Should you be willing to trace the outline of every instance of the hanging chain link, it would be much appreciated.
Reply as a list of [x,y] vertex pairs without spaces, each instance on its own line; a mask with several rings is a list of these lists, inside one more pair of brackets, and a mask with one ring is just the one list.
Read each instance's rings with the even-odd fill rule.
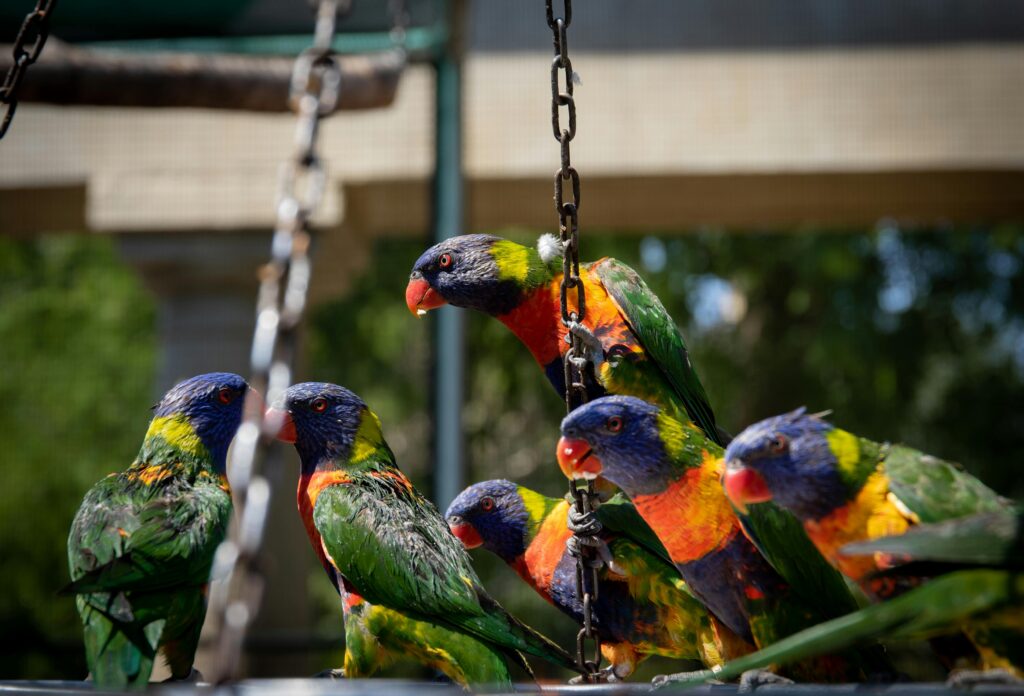
[[0,87],[0,107],[4,110],[0,122],[0,140],[4,137],[12,122],[17,106],[17,91],[29,66],[36,62],[40,55],[49,35],[49,22],[57,0],[37,0],[36,7],[26,15],[13,44],[13,62],[8,70]]
[[392,25],[389,33],[391,42],[393,46],[405,53],[407,49],[406,44],[406,34],[410,21],[410,16],[405,0],[389,0],[388,11],[391,19]]
[[[582,338],[574,329],[581,327],[586,312],[585,291],[579,272],[578,233],[578,214],[580,203],[580,176],[571,164],[570,143],[576,135],[576,108],[574,98],[574,74],[569,54],[567,30],[572,20],[572,0],[563,0],[564,16],[556,18],[552,0],[546,0],[546,19],[553,32],[555,56],[551,65],[551,118],[553,134],[560,147],[560,166],[554,176],[554,201],[559,220],[560,239],[563,247],[563,276],[560,289],[561,322],[570,330],[565,337],[569,345],[564,357],[565,406],[569,412],[587,401],[586,375],[589,363]],[[586,681],[597,682],[601,663],[600,640],[593,626],[592,608],[598,597],[598,574],[603,563],[595,548],[602,543],[598,536],[601,526],[595,521],[588,525],[586,532],[576,529],[568,547],[576,558],[576,593],[582,604],[583,626],[577,635],[576,656],[578,665],[586,674]],[[572,482],[570,488],[576,514],[582,516],[593,512],[598,500],[592,480],[583,489]],[[587,640],[593,641],[592,659],[587,658]],[[570,293],[575,290],[575,310],[570,310]],[[562,127],[562,107],[566,109],[567,127]],[[565,199],[567,181],[572,198]]]
[[[323,197],[327,177],[316,147],[320,120],[332,113],[337,105],[342,74],[331,48],[338,17],[348,12],[351,0],[320,0],[314,3],[317,14],[313,45],[301,53],[295,61],[290,89],[290,105],[297,114],[294,155],[282,167],[277,202],[277,221],[271,245],[271,260],[261,268],[256,322],[251,355],[251,385],[265,394],[268,405],[276,402],[291,383],[297,329],[305,307],[310,277],[310,219]],[[249,409],[234,441],[230,465],[238,513],[230,538],[221,544],[215,556],[213,576],[225,580],[214,585],[209,608],[218,625],[215,684],[231,680],[238,676],[245,634],[260,605],[264,585],[258,562],[270,497],[270,484],[259,472],[259,465],[282,423],[265,420],[261,409]]]

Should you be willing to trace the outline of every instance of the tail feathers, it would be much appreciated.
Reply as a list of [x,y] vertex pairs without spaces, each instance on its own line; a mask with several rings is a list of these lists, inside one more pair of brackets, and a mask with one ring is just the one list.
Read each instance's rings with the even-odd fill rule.
[[531,680],[536,681],[536,677],[529,663],[519,651],[513,650],[506,651],[506,656],[526,672]]
[[510,653],[511,657],[521,665],[526,662],[520,652],[535,656],[574,672],[580,673],[581,671],[574,658],[562,648],[549,639],[509,614],[495,601],[484,593],[481,597],[481,603],[490,616],[501,615],[504,619],[504,635],[500,638],[491,634],[490,640],[516,652],[518,659]]
[[801,631],[752,654],[733,660],[720,669],[689,674],[684,681],[701,682],[711,678],[726,680],[735,679],[748,670],[779,666],[825,654],[838,652],[857,644],[884,636],[895,637],[926,637],[954,630],[971,617],[992,611],[1020,596],[1024,589],[1024,575],[997,570],[969,570],[945,575],[899,597]]
[[148,683],[153,667],[165,621],[155,621],[143,627],[131,623],[127,624],[113,621],[99,611],[86,607],[85,612],[84,639],[88,664],[96,687],[118,689],[142,689]]

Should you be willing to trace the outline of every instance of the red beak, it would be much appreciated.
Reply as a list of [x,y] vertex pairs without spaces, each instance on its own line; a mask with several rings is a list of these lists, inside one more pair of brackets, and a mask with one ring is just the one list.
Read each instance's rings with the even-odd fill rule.
[[582,479],[592,480],[598,477],[604,467],[601,460],[596,456],[588,443],[581,439],[569,439],[563,436],[558,442],[556,455],[560,467],[564,475],[571,480]]
[[733,468],[727,468],[723,480],[725,492],[737,509],[743,514],[747,513],[747,504],[765,502],[772,499],[772,494],[762,476],[756,471],[747,467]]
[[277,432],[275,436],[278,440],[293,444],[296,442],[297,436],[294,422],[289,412],[272,407],[267,409],[264,415],[264,420],[270,424],[279,424]]
[[483,541],[478,532],[472,524],[464,522],[453,523],[449,521],[449,527],[453,535],[462,542],[466,549],[471,549],[476,548],[482,545]]
[[428,282],[421,277],[411,278],[407,286],[405,295],[407,306],[412,313],[417,316],[422,316],[426,311],[440,307],[446,304],[446,300],[430,286]]

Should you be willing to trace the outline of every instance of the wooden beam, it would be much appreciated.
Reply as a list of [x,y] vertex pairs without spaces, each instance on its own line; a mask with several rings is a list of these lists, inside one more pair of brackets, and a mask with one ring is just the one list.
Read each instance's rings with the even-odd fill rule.
[[[693,175],[587,177],[583,182],[580,216],[582,230],[628,233],[679,232],[703,226],[756,229],[816,226],[827,228],[866,228],[884,217],[919,225],[939,222],[978,223],[1006,220],[1024,220],[1024,170],[961,170],[845,173]],[[550,230],[556,222],[551,183],[545,179],[478,179],[468,181],[468,232],[514,227]],[[426,235],[428,190],[427,182],[406,180],[346,184],[346,226],[370,234]]]
[[[52,104],[159,108],[184,107],[264,112],[286,112],[293,60],[289,58],[215,54],[151,53],[77,48],[51,39],[37,63],[29,68],[19,91],[19,101]],[[339,110],[355,110],[385,107],[392,104],[405,63],[399,51],[389,51],[370,55],[346,55],[338,58],[342,75]],[[3,44],[0,48],[0,72],[6,72],[11,61],[11,46]]]

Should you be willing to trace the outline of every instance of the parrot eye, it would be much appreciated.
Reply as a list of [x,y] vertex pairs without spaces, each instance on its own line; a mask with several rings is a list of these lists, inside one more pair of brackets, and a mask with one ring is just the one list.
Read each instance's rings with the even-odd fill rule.
[[327,401],[322,397],[318,397],[311,402],[311,407],[313,411],[319,413],[323,413],[327,408]]
[[772,438],[769,443],[768,447],[771,453],[776,454],[781,454],[785,452],[788,446],[787,438],[783,435],[779,434]]
[[488,496],[481,499],[480,504],[481,509],[486,512],[493,510],[495,503],[494,499]]
[[606,422],[606,428],[609,432],[613,433],[617,433],[621,431],[624,424],[623,419],[619,416],[611,416]]
[[446,269],[451,267],[453,263],[453,256],[449,253],[442,253],[438,258],[437,262],[439,267],[443,269]]
[[218,391],[217,398],[220,403],[226,405],[231,403],[235,399],[237,395],[234,390],[227,387],[223,387]]

